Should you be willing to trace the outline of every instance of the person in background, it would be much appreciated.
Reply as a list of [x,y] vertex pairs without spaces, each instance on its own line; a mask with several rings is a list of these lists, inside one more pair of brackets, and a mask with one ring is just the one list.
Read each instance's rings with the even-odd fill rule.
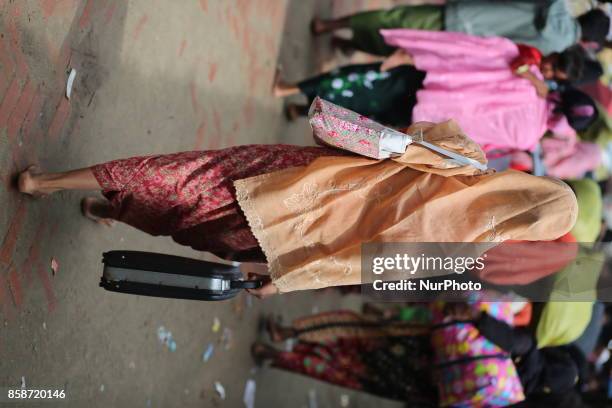
[[[533,149],[548,129],[557,128],[564,124],[569,128],[564,116],[556,111],[557,102],[546,98],[549,91],[546,80],[563,81],[580,77],[584,51],[578,46],[545,57],[533,47],[513,44],[510,40],[498,37],[482,38],[460,33],[437,32],[397,29],[382,32],[387,41],[398,50],[381,65],[349,66],[294,84],[286,83],[277,79],[274,89],[275,96],[287,96],[303,91],[310,99],[319,96],[391,126],[401,128],[412,121],[438,121],[454,117],[488,153],[493,150],[520,151]],[[307,113],[306,107],[289,104],[286,109],[294,115]]]
[[573,47],[563,53],[543,57],[539,51],[530,46],[518,45],[507,39],[499,37],[482,38],[460,33],[432,32],[403,29],[381,31],[387,43],[398,48],[382,65],[383,70],[411,63],[420,70],[427,72],[423,88],[417,95],[418,102],[412,112],[414,121],[428,120],[436,121],[444,117],[456,117],[461,124],[486,151],[499,150],[509,151],[532,150],[547,131],[561,127],[569,127],[566,117],[557,113],[558,102],[548,97],[550,90],[547,81],[564,81],[574,75],[580,75],[584,54],[579,46]]
[[603,330],[605,324],[609,319],[605,312],[605,305],[599,301],[594,302],[590,320],[582,335],[574,341],[574,345],[579,348],[588,359],[595,351],[599,344],[600,336]]
[[[318,96],[377,121],[397,128],[406,127],[412,123],[412,110],[417,103],[417,92],[423,88],[427,73],[414,67],[414,62],[408,53],[402,50],[383,63],[355,64],[341,67],[296,83],[288,83],[282,80],[278,71],[272,93],[277,97],[287,97],[301,93],[307,97],[308,103],[304,105],[291,103],[286,105],[286,113],[290,119],[308,115],[308,108],[314,99]],[[541,97],[546,97],[550,83],[577,79],[582,75],[584,52],[580,46],[575,46],[561,52],[544,56],[534,47],[518,44],[518,54],[511,62],[509,67],[515,74],[529,81]],[[530,70],[532,66],[540,69],[544,79],[541,79]],[[477,62],[473,72],[474,78],[479,75]],[[431,53],[445,51],[432,49]],[[461,66],[456,69],[461,73]],[[454,90],[460,91],[461,87]]]
[[563,50],[582,41],[604,44],[610,25],[610,18],[603,10],[593,9],[575,19],[570,13],[565,0],[537,1],[498,1],[477,0],[473,1],[449,1],[444,5],[405,5],[386,10],[368,11],[336,19],[326,20],[315,18],[311,24],[311,30],[314,36],[347,28],[351,29],[353,36],[350,40],[334,37],[333,44],[344,49],[358,49],[374,55],[389,55],[395,50],[386,43],[380,34],[380,30],[400,28],[437,31],[460,32],[485,37],[496,36],[508,38],[517,43],[523,43],[536,47],[546,55]]
[[602,181],[608,179],[612,173],[612,118],[606,108],[599,103],[595,101],[595,107],[597,115],[593,123],[590,124],[588,128],[579,132],[578,137],[581,142],[594,143],[601,149],[602,155],[599,166],[592,172],[591,177],[598,181]]
[[584,75],[587,64],[587,55],[584,49],[579,45],[575,45],[566,49],[561,52],[554,52],[548,55],[544,56],[537,48],[523,44],[517,44],[519,51],[519,55],[511,66],[515,73],[524,77],[534,84],[537,89],[540,85],[537,78],[529,71],[529,66],[537,66],[542,74],[547,90],[538,93],[545,96],[550,90],[557,90],[560,84],[579,82]]
[[[518,54],[510,61],[509,67],[514,74],[528,80],[535,88],[539,96],[546,97],[550,90],[556,90],[560,83],[576,81],[582,77],[586,58],[586,53],[580,45],[575,45],[561,52],[554,52],[545,56],[536,48],[525,44],[515,44]],[[385,71],[399,66],[415,64],[415,60],[410,50],[424,56],[420,58],[427,59],[427,53],[440,53],[441,56],[446,57],[442,44],[437,48],[431,44],[425,46],[418,44],[411,45],[407,42],[411,40],[417,41],[423,34],[407,30],[389,30],[384,33],[389,38],[388,42],[395,43],[399,46],[382,64],[381,69]],[[468,42],[471,37],[452,34],[448,35],[436,35],[438,40],[446,42],[452,38],[457,41],[454,47],[466,46],[460,42]],[[472,45],[480,46],[478,52],[487,55],[487,59],[495,58],[494,54],[489,54],[487,49],[486,42],[479,42],[474,39]],[[475,60],[473,64],[476,67],[483,67],[487,64]],[[454,50],[450,48],[448,57],[452,58]],[[537,69],[540,75],[533,72],[532,67]],[[479,59],[478,55],[473,55],[473,59]],[[474,76],[477,76],[478,72],[474,72]],[[448,44],[449,48],[454,45]],[[458,70],[464,67],[459,66]]]
[[539,348],[535,337],[525,328],[514,328],[505,322],[498,320],[486,313],[469,308],[465,303],[448,303],[448,314],[460,321],[471,321],[476,327],[480,334],[499,347],[510,354],[513,359],[527,399],[536,399],[541,396],[562,395],[573,390],[579,381],[581,369],[585,367],[586,361],[584,356],[576,346],[551,347]]
[[417,102],[417,91],[422,88],[426,73],[417,69],[411,65],[404,65],[392,68],[384,72],[380,70],[382,63],[376,63],[347,65],[319,75],[294,83],[284,82],[278,75],[274,85],[273,94],[277,97],[287,97],[301,93],[308,99],[307,104],[300,104],[290,103],[286,105],[286,113],[289,120],[294,120],[301,116],[307,116],[309,106],[316,97],[321,97],[345,108],[352,110],[383,124],[397,128],[408,127],[412,122],[412,110]]
[[350,40],[334,37],[333,44],[346,50],[357,49],[375,55],[388,55],[394,51],[380,35],[379,31],[383,29],[405,28],[419,30],[459,32],[485,37],[506,37],[517,43],[523,43],[536,47],[545,54],[561,51],[581,41],[604,44],[610,25],[610,18],[603,10],[593,9],[575,19],[570,13],[565,0],[539,1],[495,1],[478,0],[474,1],[450,1],[443,5],[411,5],[398,6],[388,10],[380,10],[368,11],[330,20],[312,19],[311,30],[313,34],[318,35],[346,28],[350,28],[354,36]]
[[344,310],[339,310],[306,316],[296,320],[288,327],[281,326],[272,319],[267,320],[266,325],[271,341],[275,343],[295,341],[290,351],[283,351],[262,342],[254,343],[251,350],[254,358],[259,365],[269,361],[272,367],[299,374],[340,386],[410,403],[410,407],[437,407],[436,390],[431,371],[431,354],[427,325],[417,326],[399,321],[391,321]]
[[[563,86],[561,91],[553,91],[549,98],[555,105],[553,115],[562,116],[565,120],[556,122],[562,126],[557,126],[549,131],[540,141],[543,164],[547,175],[564,179],[580,179],[598,170],[606,162],[606,151],[599,144],[581,140],[577,132],[588,131],[591,126],[597,122],[601,114],[592,98],[583,92],[568,86]],[[518,170],[533,171],[533,157],[527,152],[513,152],[511,159],[511,167]]]

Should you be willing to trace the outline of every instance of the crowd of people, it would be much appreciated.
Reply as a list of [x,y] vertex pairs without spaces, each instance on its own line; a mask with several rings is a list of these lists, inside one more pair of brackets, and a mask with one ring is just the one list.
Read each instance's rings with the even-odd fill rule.
[[[606,82],[610,68],[599,59],[612,39],[611,18],[605,5],[593,3],[591,9],[578,17],[570,13],[566,0],[472,1],[449,1],[444,5],[401,6],[328,20],[314,18],[309,27],[315,37],[350,28],[353,37],[331,36],[332,45],[347,54],[357,50],[379,57],[378,62],[348,65],[290,84],[286,72],[276,72],[272,93],[281,98],[304,94],[308,104],[286,103],[286,113],[290,120],[327,109],[346,109],[408,135],[420,134],[429,145],[441,147],[467,160],[454,162],[439,151],[401,138],[362,140],[348,127],[334,132],[313,122],[315,140],[323,146],[253,145],[124,159],[61,173],[42,173],[31,167],[19,175],[20,192],[37,196],[67,189],[101,190],[105,198],[91,197],[82,200],[83,214],[97,222],[122,221],[152,235],[168,235],[179,243],[229,260],[266,264],[270,274],[258,275],[266,284],[249,292],[259,298],[292,291],[337,287],[348,292],[362,283],[361,244],[371,242],[409,242],[518,243],[511,254],[502,247],[491,254],[496,266],[478,277],[494,285],[516,285],[493,302],[468,292],[462,302],[407,302],[381,307],[367,303],[361,313],[340,310],[303,317],[285,328],[272,317],[264,323],[272,342],[296,341],[290,352],[259,342],[251,348],[256,361],[346,387],[402,401],[411,407],[450,406],[605,406],[611,377],[609,306],[596,297],[608,275],[605,243],[612,235],[612,191],[608,192],[608,180],[612,172],[612,107]],[[554,290],[574,279],[595,295],[580,301],[559,301]],[[545,281],[549,301],[532,301],[519,287]],[[570,243],[573,250],[560,255],[550,243]],[[516,250],[530,262],[514,265]]]

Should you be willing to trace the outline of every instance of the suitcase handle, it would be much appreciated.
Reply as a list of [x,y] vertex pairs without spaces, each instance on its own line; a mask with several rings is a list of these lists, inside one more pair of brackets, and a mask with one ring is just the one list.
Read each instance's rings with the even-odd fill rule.
[[257,289],[263,286],[263,281],[259,280],[248,280],[244,281],[231,281],[230,286],[233,289]]

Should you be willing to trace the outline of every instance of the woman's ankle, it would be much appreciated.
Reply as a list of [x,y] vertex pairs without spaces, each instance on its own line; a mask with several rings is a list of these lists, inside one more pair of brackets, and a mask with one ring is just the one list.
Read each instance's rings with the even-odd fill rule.
[[273,93],[275,97],[280,98],[292,96],[298,94],[300,91],[298,87],[294,84],[289,84],[282,82],[278,82],[273,89]]

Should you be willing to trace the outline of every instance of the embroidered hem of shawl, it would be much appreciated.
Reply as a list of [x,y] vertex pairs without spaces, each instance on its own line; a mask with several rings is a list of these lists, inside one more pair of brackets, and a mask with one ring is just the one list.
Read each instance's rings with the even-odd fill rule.
[[[246,179],[234,181],[234,186],[236,190],[236,195],[237,201],[245,216],[248,225],[260,246],[264,254],[273,283],[281,293],[287,291],[287,286],[280,275],[280,264],[272,245],[268,239],[267,234],[264,230],[263,222],[254,205],[246,185]],[[264,174],[256,177],[259,179],[266,178],[270,174]]]

